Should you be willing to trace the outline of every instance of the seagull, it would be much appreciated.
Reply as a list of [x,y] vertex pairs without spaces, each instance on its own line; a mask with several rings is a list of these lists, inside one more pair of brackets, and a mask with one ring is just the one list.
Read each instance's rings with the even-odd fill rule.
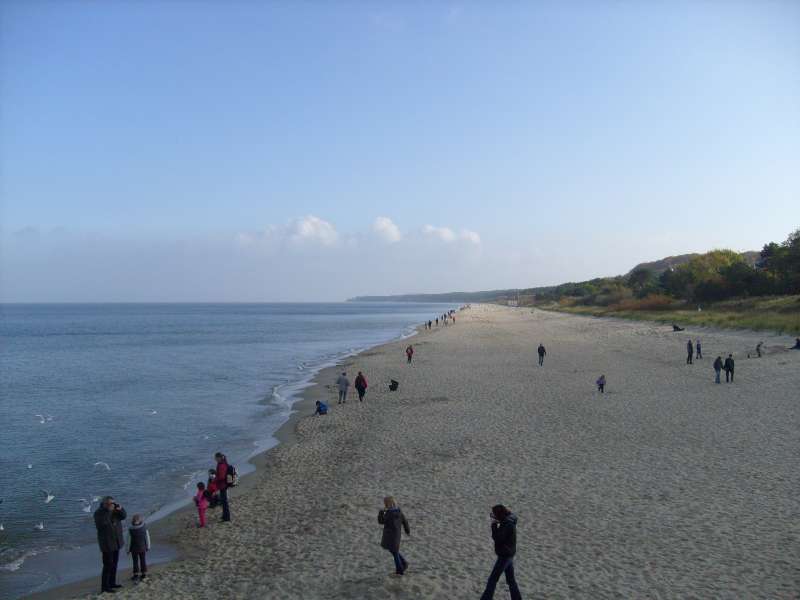
[[33,465],[32,464],[28,464],[27,467],[28,469],[32,469],[33,467]]
[[34,530],[43,531],[45,528],[43,522],[38,523],[40,524],[34,525]]
[[0,523],[0,531],[4,531],[4,527],[2,523]]
[[157,411],[155,410],[151,410],[149,414],[152,415],[156,415],[157,413]]
[[93,496],[92,501],[95,502],[99,502],[101,498],[98,496]]
[[44,416],[40,414],[33,415],[39,418],[41,424],[45,424],[46,422],[46,420]]
[[91,512],[92,504],[93,503],[84,498],[80,498],[79,501],[83,504],[82,511],[86,513],[87,513]]
[[99,461],[93,464],[94,467],[101,466],[105,467],[106,470],[109,471],[111,470],[110,466],[105,462]]
[[45,495],[45,501],[44,499],[45,504],[47,504],[51,502],[51,501],[55,499],[55,496],[50,493],[49,491],[45,490],[41,490]]

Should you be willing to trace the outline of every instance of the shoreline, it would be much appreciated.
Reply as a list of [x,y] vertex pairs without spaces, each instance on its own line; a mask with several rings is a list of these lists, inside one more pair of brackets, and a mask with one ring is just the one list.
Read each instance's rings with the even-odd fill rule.
[[[299,391],[289,396],[296,398],[291,404],[290,413],[286,420],[271,436],[277,441],[273,446],[255,453],[245,461],[253,467],[252,471],[240,477],[233,499],[253,488],[258,482],[259,476],[263,477],[271,462],[271,456],[279,447],[295,444],[298,440],[298,425],[304,418],[312,416],[316,400],[325,396],[324,377],[337,373],[341,366],[363,354],[378,351],[382,348],[421,335],[425,331],[421,325],[417,325],[408,333],[403,333],[390,340],[352,352],[343,352],[332,364],[327,360],[309,377],[286,385],[290,387],[300,387]],[[196,557],[196,551],[191,548],[181,534],[187,530],[196,528],[196,508],[189,502],[147,525],[155,544],[161,544],[169,547],[172,557],[153,564],[148,563],[148,574],[156,574],[170,566]],[[19,600],[60,600],[97,594],[101,565],[98,555],[98,576],[63,584],[22,596]],[[118,581],[130,582],[131,567],[118,570]],[[208,521],[213,523],[220,510],[210,511]],[[90,543],[75,550],[95,546]],[[335,376],[327,378],[335,381]]]

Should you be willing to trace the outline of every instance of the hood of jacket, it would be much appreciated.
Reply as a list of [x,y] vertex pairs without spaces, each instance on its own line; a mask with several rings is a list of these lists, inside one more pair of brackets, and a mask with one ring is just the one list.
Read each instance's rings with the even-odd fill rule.
[[141,529],[146,527],[146,523],[143,520],[141,523],[137,524],[131,524],[129,528],[129,529],[134,530],[136,530]]

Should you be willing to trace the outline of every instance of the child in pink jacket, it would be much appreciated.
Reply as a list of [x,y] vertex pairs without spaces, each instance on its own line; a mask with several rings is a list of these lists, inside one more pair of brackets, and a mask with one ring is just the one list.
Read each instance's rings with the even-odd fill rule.
[[197,492],[194,498],[194,501],[197,507],[199,516],[199,527],[205,527],[206,523],[206,512],[209,506],[209,501],[207,491],[204,483],[200,481],[197,485]]

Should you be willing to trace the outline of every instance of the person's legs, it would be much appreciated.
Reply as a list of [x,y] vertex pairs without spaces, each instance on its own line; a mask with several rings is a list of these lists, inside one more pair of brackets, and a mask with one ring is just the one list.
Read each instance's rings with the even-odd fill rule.
[[480,600],[493,600],[495,589],[501,575],[506,570],[508,559],[505,559],[498,557],[487,582],[486,588],[482,595]]
[[140,554],[135,552],[131,554],[133,567],[133,578],[138,578],[140,571]]
[[101,577],[101,590],[104,591],[111,589],[111,581],[110,577],[112,561],[112,552],[102,552],[102,559],[103,565]]
[[716,375],[715,383],[718,384],[720,384],[720,371],[715,371]]
[[730,379],[732,383],[734,380],[734,370],[731,370],[730,373]]
[[730,372],[727,370],[725,371],[726,375],[726,383],[729,382]]
[[111,553],[111,569],[109,575],[110,587],[112,588],[117,587],[117,580],[116,580],[118,564],[119,556],[119,550]]
[[223,521],[230,521],[231,519],[228,499],[227,492],[227,488],[220,490],[220,503],[221,501],[223,511],[222,518]]
[[512,600],[521,600],[521,594],[517,583],[515,577],[513,561],[514,560],[510,559],[505,569],[506,582],[509,588],[510,594]]
[[403,561],[401,556],[399,552],[391,552],[393,557],[396,569],[396,574],[403,574],[404,569],[403,565]]
[[147,572],[146,554],[147,553],[143,552],[140,554],[141,572],[141,578],[144,578]]
[[198,508],[199,518],[199,523],[200,527],[205,527],[206,525],[206,509],[200,508]]

